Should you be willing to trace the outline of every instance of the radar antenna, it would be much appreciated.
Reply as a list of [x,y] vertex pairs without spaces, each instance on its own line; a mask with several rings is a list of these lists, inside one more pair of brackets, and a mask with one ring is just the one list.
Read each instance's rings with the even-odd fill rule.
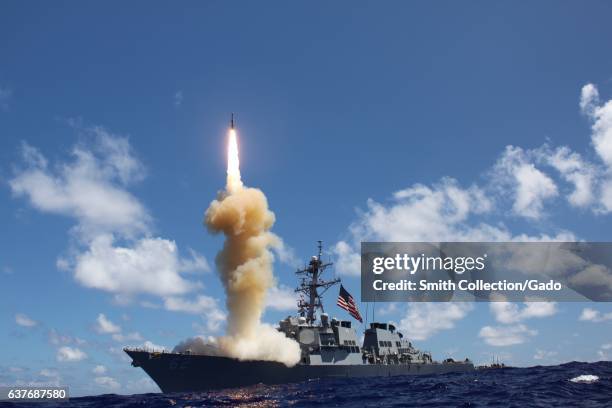
[[[318,240],[318,255],[311,258],[308,266],[295,272],[301,279],[300,285],[295,290],[296,293],[304,294],[308,300],[301,297],[298,303],[298,312],[300,316],[305,317],[308,324],[313,325],[316,320],[316,308],[320,309],[321,313],[325,313],[322,301],[322,295],[332,286],[340,282],[338,278],[326,281],[319,278],[325,270],[334,263],[331,262],[323,263],[322,258],[322,241]],[[324,288],[320,294],[318,288]]]

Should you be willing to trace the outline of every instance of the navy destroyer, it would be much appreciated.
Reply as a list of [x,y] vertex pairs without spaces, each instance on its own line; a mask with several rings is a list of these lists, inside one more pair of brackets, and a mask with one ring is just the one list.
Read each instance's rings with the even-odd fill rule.
[[[305,268],[296,272],[301,281],[295,292],[300,293],[297,315],[288,317],[279,322],[278,330],[300,344],[301,358],[299,363],[291,367],[279,362],[267,361],[245,361],[213,354],[197,354],[189,350],[168,352],[131,348],[123,348],[132,359],[132,366],[141,368],[151,377],[164,393],[177,392],[202,391],[247,386],[257,384],[277,384],[299,382],[313,379],[357,377],[413,375],[425,375],[474,371],[474,364],[468,359],[459,362],[449,358],[441,362],[433,361],[431,353],[419,350],[391,323],[371,322],[364,332],[363,344],[359,344],[357,333],[351,321],[332,318],[324,311],[322,296],[329,288],[340,283],[340,279],[324,280],[320,276],[332,264],[323,262],[321,244],[319,240],[319,254],[313,257]],[[337,304],[349,311],[354,318],[362,319],[350,295],[342,288]]]

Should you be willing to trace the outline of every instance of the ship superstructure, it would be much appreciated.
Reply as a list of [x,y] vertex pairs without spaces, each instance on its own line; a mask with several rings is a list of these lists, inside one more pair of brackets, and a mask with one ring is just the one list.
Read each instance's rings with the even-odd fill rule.
[[331,264],[322,260],[322,244],[319,240],[318,254],[312,257],[308,266],[295,272],[300,280],[296,291],[300,296],[298,302],[298,314],[281,320],[277,329],[300,344],[301,355],[299,363],[292,367],[274,361],[242,361],[230,357],[196,354],[188,350],[180,353],[157,352],[128,348],[124,349],[133,359],[132,365],[143,368],[164,392],[193,391],[245,386],[259,383],[274,384],[303,381],[318,378],[410,375],[474,371],[474,365],[468,360],[457,362],[449,358],[441,363],[433,361],[431,354],[419,350],[390,323],[373,322],[364,330],[363,343],[359,341],[356,330],[351,321],[332,318],[325,312],[322,298],[327,290],[339,283],[339,279],[325,280],[322,275]]

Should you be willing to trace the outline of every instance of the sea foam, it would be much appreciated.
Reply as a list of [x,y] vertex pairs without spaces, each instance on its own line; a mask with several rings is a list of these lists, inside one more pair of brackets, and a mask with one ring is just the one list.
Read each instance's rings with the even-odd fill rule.
[[568,380],[575,383],[591,383],[595,382],[599,380],[599,377],[595,375],[581,375]]

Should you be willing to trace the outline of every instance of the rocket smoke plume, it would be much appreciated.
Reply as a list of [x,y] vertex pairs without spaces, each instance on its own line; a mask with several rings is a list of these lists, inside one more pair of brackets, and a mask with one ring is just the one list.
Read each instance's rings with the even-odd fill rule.
[[269,231],[275,220],[274,213],[269,210],[266,197],[261,190],[244,186],[241,179],[236,131],[232,128],[229,133],[227,180],[226,188],[210,205],[205,214],[205,224],[212,233],[223,233],[225,237],[223,249],[216,256],[216,266],[226,292],[226,303],[228,311],[227,331],[226,335],[218,339],[218,346],[223,354],[243,360],[265,360],[278,361],[290,366],[294,365],[300,360],[300,349],[298,343],[290,339],[270,326],[261,322],[261,317],[264,310],[266,293],[275,284],[272,267],[273,257],[270,248],[280,243],[280,238]]

